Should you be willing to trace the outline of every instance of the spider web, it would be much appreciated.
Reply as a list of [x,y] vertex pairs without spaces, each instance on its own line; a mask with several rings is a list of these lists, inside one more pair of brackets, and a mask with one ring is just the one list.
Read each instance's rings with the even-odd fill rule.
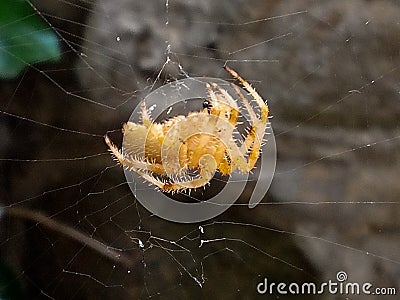
[[[271,282],[323,282],[335,278],[338,271],[346,271],[351,282],[370,282],[375,286],[399,288],[400,258],[398,252],[400,224],[399,191],[399,141],[400,46],[398,18],[400,7],[395,1],[218,1],[205,1],[60,0],[30,2],[36,13],[54,29],[63,50],[62,60],[56,64],[31,65],[17,79],[1,82],[1,193],[1,260],[14,271],[28,299],[112,299],[257,298],[256,286],[266,278]],[[271,188],[263,201],[254,209],[248,209],[246,193],[222,215],[199,224],[180,224],[166,221],[145,210],[131,193],[122,170],[111,158],[103,139],[107,132],[117,144],[121,144],[121,126],[144,96],[158,87],[181,78],[203,76],[230,79],[222,67],[227,64],[245,77],[269,103],[278,154],[277,168]],[[312,295],[290,295],[290,299],[310,299]],[[314,299],[336,299],[334,295],[325,294]]]

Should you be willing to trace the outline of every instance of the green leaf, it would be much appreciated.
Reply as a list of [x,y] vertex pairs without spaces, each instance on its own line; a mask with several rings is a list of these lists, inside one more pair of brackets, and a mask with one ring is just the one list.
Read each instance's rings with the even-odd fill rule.
[[18,280],[16,275],[4,262],[0,261],[0,299],[3,300],[11,300],[25,299],[24,295],[22,291],[21,286]]
[[31,64],[47,61],[56,61],[61,57],[60,49],[57,37],[53,30],[49,26],[33,9],[25,0],[0,0],[0,77],[7,78],[11,78],[15,77],[27,66]]

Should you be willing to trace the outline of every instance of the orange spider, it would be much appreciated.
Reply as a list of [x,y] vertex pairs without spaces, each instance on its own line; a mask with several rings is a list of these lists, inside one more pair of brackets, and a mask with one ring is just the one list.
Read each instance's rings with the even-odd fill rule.
[[[106,135],[105,140],[110,150],[121,165],[137,173],[150,183],[158,187],[161,191],[170,192],[201,187],[207,184],[217,170],[226,176],[236,170],[243,172],[250,172],[254,167],[259,157],[261,145],[268,121],[268,106],[261,97],[250,84],[229,67],[224,68],[238,81],[252,97],[259,107],[260,112],[258,117],[246,98],[237,86],[232,84],[237,95],[248,113],[250,120],[250,128],[242,144],[237,146],[233,135],[239,115],[239,111],[236,100],[225,90],[215,83],[208,83],[206,86],[209,98],[204,102],[204,109],[197,112],[192,112],[185,116],[177,116],[161,123],[152,122],[144,100],[142,104],[141,124],[130,122],[125,123],[123,127],[124,142],[121,151],[114,145]],[[198,175],[188,177],[189,172],[194,170]]]

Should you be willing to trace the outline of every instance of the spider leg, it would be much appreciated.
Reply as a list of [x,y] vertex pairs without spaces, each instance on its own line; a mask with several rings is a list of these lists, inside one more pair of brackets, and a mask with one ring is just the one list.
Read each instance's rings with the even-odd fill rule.
[[125,157],[111,141],[106,134],[105,141],[109,148],[112,153],[122,166],[126,166],[137,173],[144,178],[144,179],[160,188],[162,190],[167,190],[174,187],[170,185],[172,184],[167,184],[145,172],[142,170],[148,170],[155,173],[160,174],[165,174],[165,171],[161,164],[150,163],[143,161]]
[[207,184],[212,178],[214,174],[217,169],[217,166],[214,158],[211,155],[207,154],[201,157],[199,163],[199,169],[200,177],[191,180],[176,182],[177,181],[168,182],[164,182],[145,173],[138,173],[144,178],[150,182],[158,187],[161,191],[175,193],[173,192],[182,191],[188,189],[195,189],[203,186]]
[[[251,171],[254,167],[258,159],[260,153],[261,145],[258,141],[257,137],[255,140],[254,140],[248,155],[248,159],[247,161],[242,151],[238,147],[234,141],[233,142],[229,147],[229,149],[231,157],[231,165],[232,171],[234,170],[238,170],[242,172],[247,173]],[[250,137],[245,138],[250,140]]]
[[218,100],[222,101],[225,104],[233,108],[237,109],[237,104],[236,102],[225,89],[221,88],[218,84],[214,82],[210,82],[209,86],[210,85],[216,90],[223,96],[221,99]]
[[106,134],[105,139],[105,141],[113,155],[119,162],[122,166],[125,166],[140,174],[140,175],[144,174],[148,174],[140,170],[148,170],[155,173],[160,174],[165,174],[165,171],[161,164],[147,162],[143,160],[135,159],[134,158],[125,156],[111,141]]
[[218,167],[219,171],[224,175],[229,175],[231,172],[232,174],[232,167],[231,162],[232,160],[228,152],[228,150],[225,154],[224,158],[222,158],[220,163]]
[[206,185],[212,178],[214,174],[217,169],[217,165],[215,160],[213,156],[209,154],[205,154],[200,158],[199,163],[199,169],[200,177],[190,180],[180,182],[166,183],[159,189],[168,192],[172,192],[177,190],[194,189]]
[[172,192],[201,187],[208,183],[212,178],[217,168],[215,160],[211,155],[207,154],[202,156],[199,161],[199,169],[200,177],[192,180],[177,182],[165,182],[149,174],[145,170],[162,175],[167,173],[161,164],[148,162],[132,158],[125,157],[111,141],[106,134],[105,141],[112,153],[119,162],[122,165],[129,168],[137,173],[149,182],[153,184],[163,191],[168,192]]
[[148,110],[147,109],[145,100],[143,100],[143,102],[141,104],[141,114],[142,124],[146,126],[147,128],[151,126],[153,122],[151,118]]
[[258,159],[261,147],[261,142],[263,138],[268,120],[268,116],[269,110],[267,105],[261,97],[251,85],[241,77],[233,70],[228,67],[224,68],[236,79],[237,79],[250,94],[259,106],[260,108],[260,118],[257,118],[256,114],[246,98],[237,86],[233,85],[233,87],[240,98],[249,114],[252,124],[246,137],[245,140],[240,148],[241,155],[243,155],[249,151],[249,156],[247,166],[244,166],[242,160],[235,160],[237,163],[237,168],[245,172],[249,172],[252,168],[253,169]]
[[251,120],[251,124],[252,124],[246,137],[245,140],[241,146],[240,150],[243,155],[247,153],[253,144],[258,142],[256,132],[257,132],[257,128],[260,128],[259,132],[260,132],[262,138],[265,128],[261,127],[260,121],[257,117],[254,111],[251,107],[246,97],[242,94],[240,90],[236,85],[232,85],[232,86],[241,99],[245,107],[249,114]]
[[238,73],[227,66],[224,66],[225,70],[230,73],[233,77],[239,81],[245,89],[247,91],[248,91],[253,98],[257,103],[259,106],[261,110],[260,119],[263,124],[267,124],[268,120],[269,109],[267,105],[262,98],[251,85],[238,74]]
[[[223,89],[216,84],[211,82],[211,85],[207,82],[206,86],[212,105],[211,110],[211,114],[218,116],[224,119],[228,119],[229,123],[236,127],[236,125],[239,112],[237,108],[237,105],[234,99]],[[221,93],[222,97],[218,97],[217,95],[211,87],[212,84],[213,89],[217,89]],[[229,115],[228,117],[224,114],[228,113]],[[218,106],[218,111],[217,109]]]
[[211,83],[212,86],[220,92],[223,97],[225,103],[228,107],[229,111],[229,121],[232,125],[236,126],[237,122],[237,119],[239,115],[239,111],[236,102],[232,97],[226,90],[221,88],[218,84],[214,83]]

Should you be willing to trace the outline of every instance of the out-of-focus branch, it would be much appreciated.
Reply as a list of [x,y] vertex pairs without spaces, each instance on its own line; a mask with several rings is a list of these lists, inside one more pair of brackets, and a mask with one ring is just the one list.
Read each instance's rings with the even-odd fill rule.
[[78,242],[85,245],[106,257],[112,260],[122,264],[127,267],[132,267],[132,260],[97,240],[71,227],[60,222],[56,221],[41,213],[33,210],[29,210],[24,208],[12,207],[4,207],[0,209],[8,215],[24,219],[33,221],[45,226],[50,229],[57,232],[69,237]]

